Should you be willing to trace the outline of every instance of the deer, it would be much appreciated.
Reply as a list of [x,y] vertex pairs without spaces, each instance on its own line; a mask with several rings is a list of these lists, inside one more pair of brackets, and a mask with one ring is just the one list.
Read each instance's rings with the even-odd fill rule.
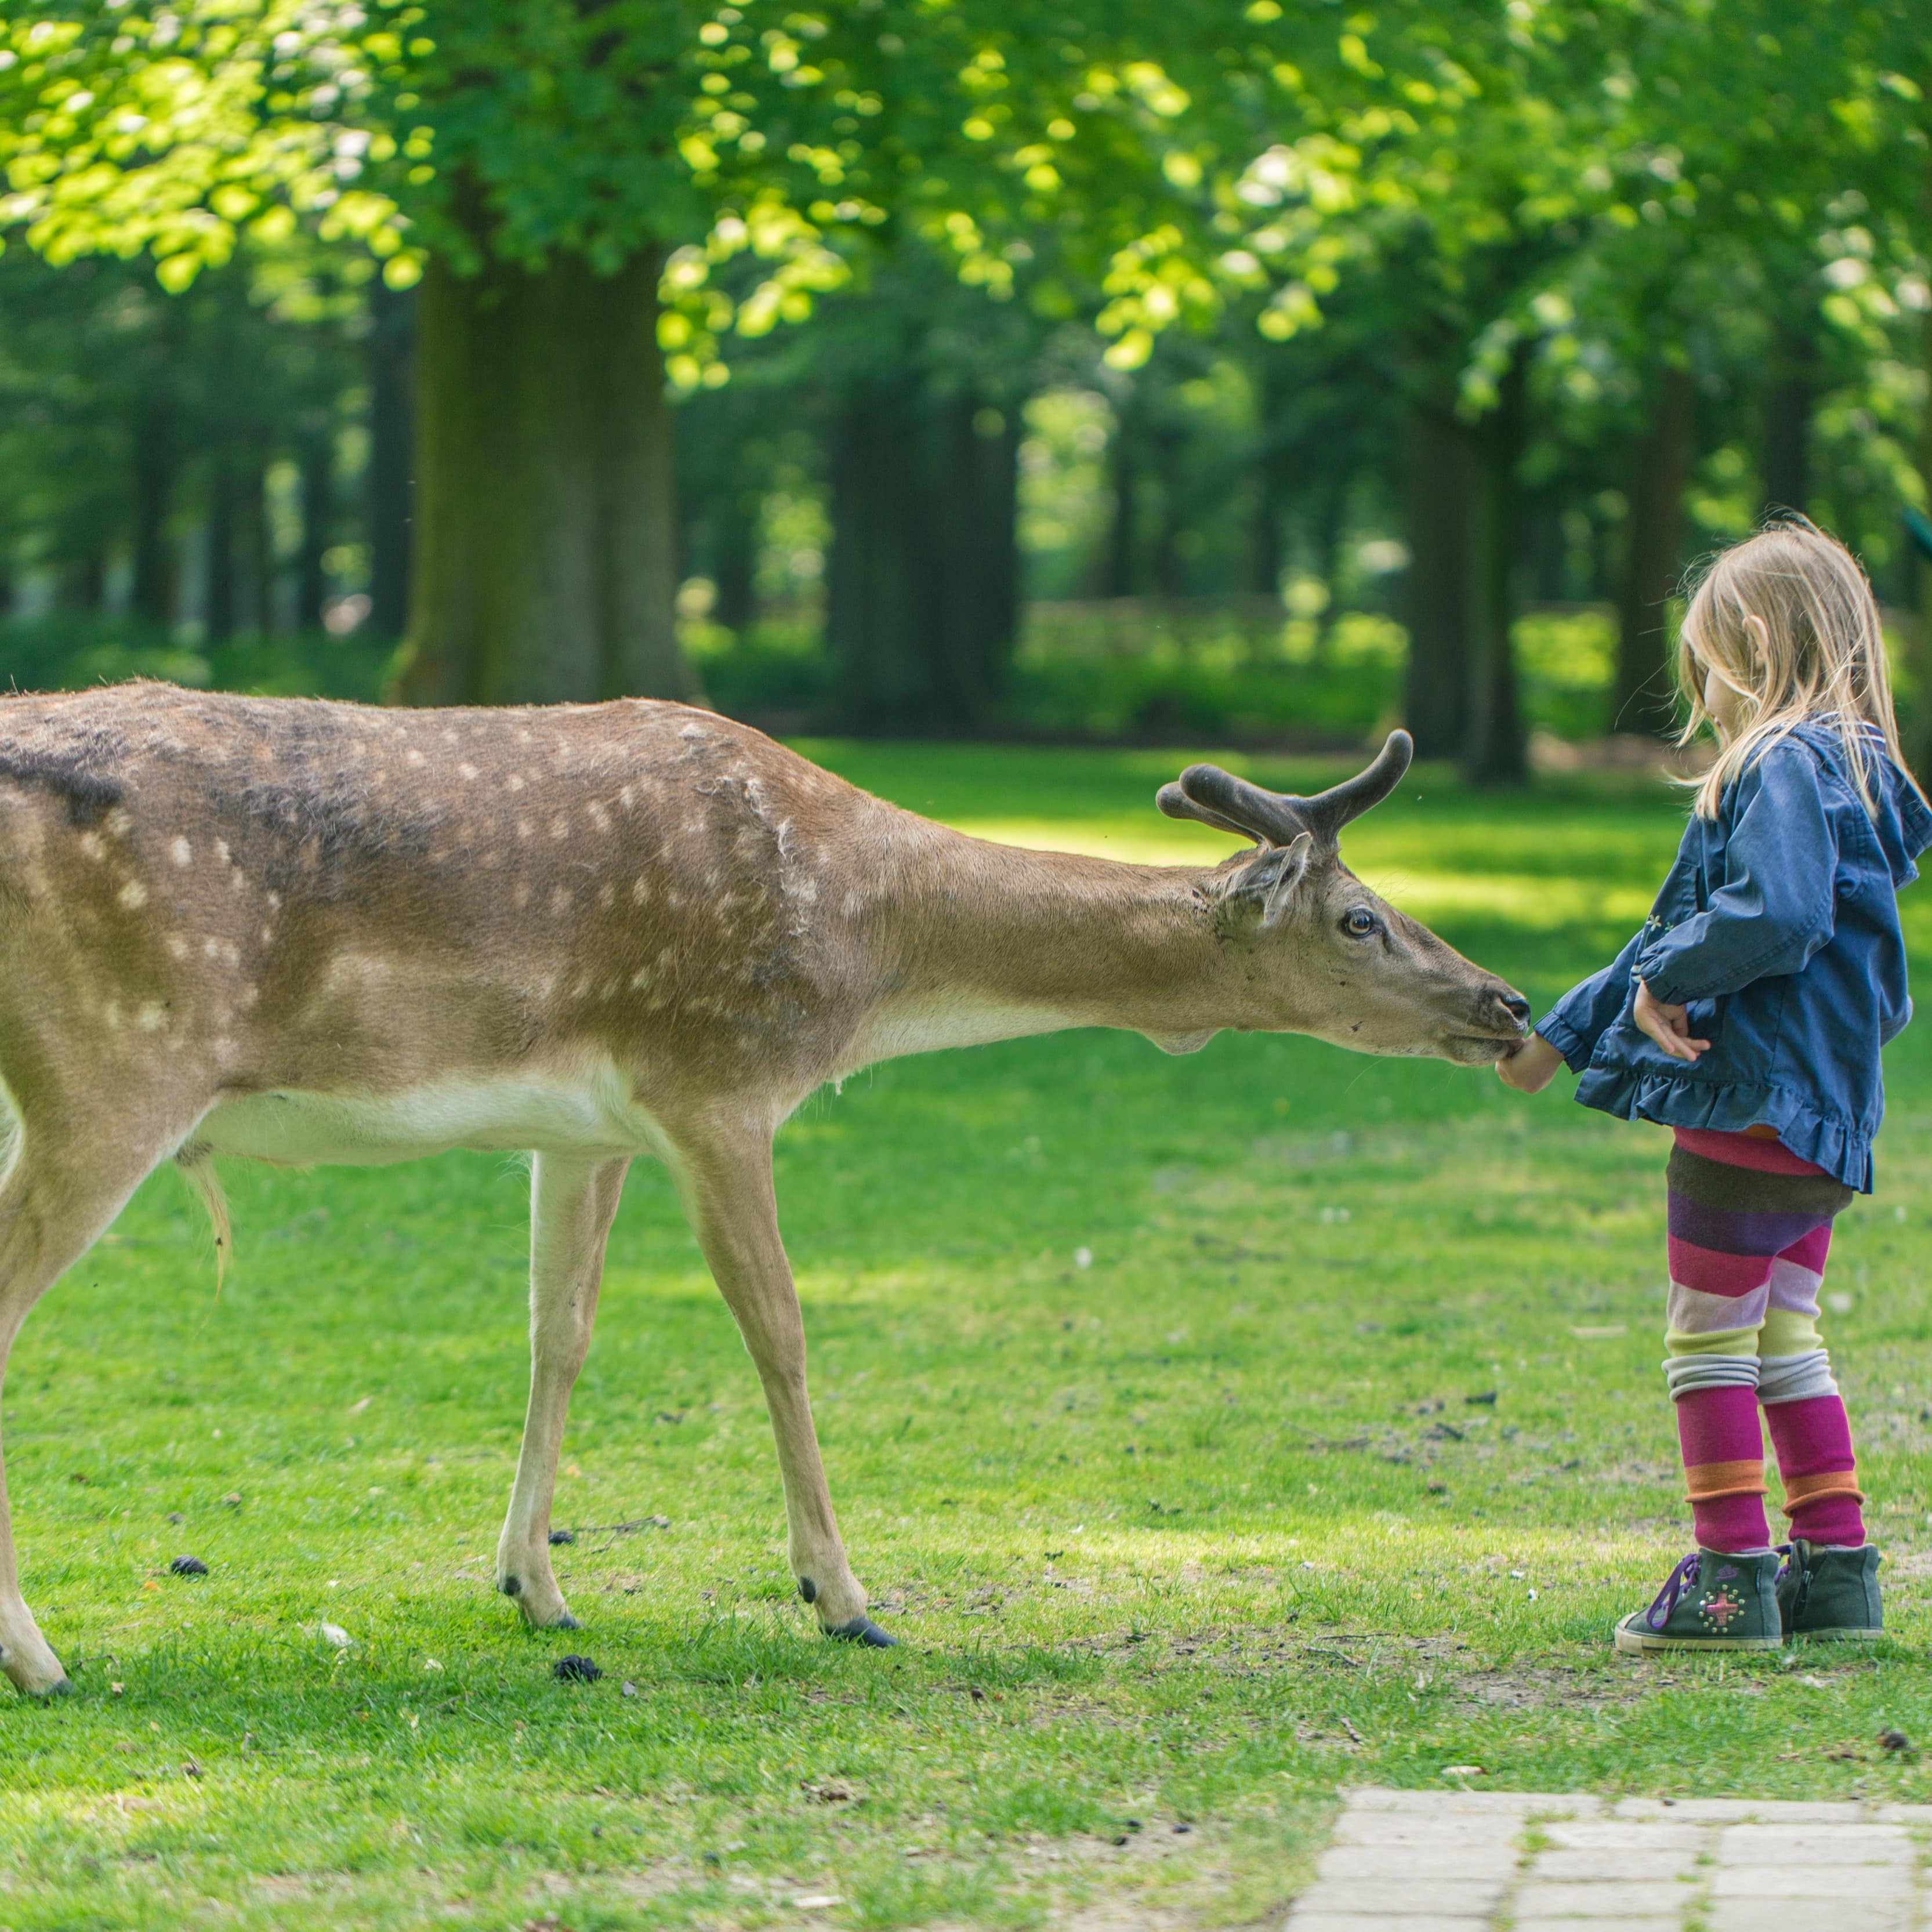
[[[496,1558],[496,1586],[535,1628],[578,1628],[553,1572],[548,1532],[568,1401],[591,1341],[606,1240],[633,1160],[662,1162],[760,1381],[782,1477],[790,1572],[826,1633],[886,1646],[842,1544],[812,1419],[802,1313],[780,1233],[771,1157],[778,1129],[819,1088],[888,1058],[1078,1027],[1133,1029],[1172,1054],[1195,1052],[1220,1030],[1301,1032],[1362,1051],[1486,1064],[1517,1049],[1529,1016],[1522,996],[1376,896],[1340,860],[1341,830],[1400,782],[1413,747],[1399,730],[1359,776],[1310,797],[1272,793],[1211,765],[1193,765],[1157,794],[1158,808],[1249,842],[1217,864],[1155,866],[1012,848],[970,837],[870,796],[750,728],[704,710],[645,700],[530,709],[418,710],[219,694],[142,681],[76,694],[0,698],[0,1082],[11,1125],[0,1187],[0,1374],[26,1316],[160,1164],[176,1162],[208,1206],[220,1268],[231,1243],[217,1158],[291,1165],[394,1162],[461,1148],[531,1156],[528,1410]],[[22,1694],[46,1696],[70,1684],[23,1598],[0,1463],[0,1667]]]

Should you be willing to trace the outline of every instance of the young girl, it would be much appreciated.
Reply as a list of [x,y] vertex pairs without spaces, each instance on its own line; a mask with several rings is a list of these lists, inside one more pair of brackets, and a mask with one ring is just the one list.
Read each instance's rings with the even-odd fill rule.
[[[1584,1105],[1673,1128],[1666,1181],[1669,1274],[1666,1376],[1676,1409],[1697,1544],[1647,1609],[1624,1617],[1614,1633],[1619,1650],[1772,1648],[1788,1636],[1873,1638],[1881,1628],[1877,1552],[1866,1540],[1849,1423],[1816,1324],[1833,1216],[1872,1183],[1871,1142],[1883,1112],[1880,1052],[1911,1015],[1895,892],[1917,876],[1913,860],[1932,842],[1932,812],[1902,764],[1874,598],[1852,556],[1807,522],[1792,519],[1721,554],[1694,591],[1683,626],[1676,668],[1690,710],[1685,740],[1708,722],[1720,750],[1647,924],[1611,964],[1567,994],[1498,1073],[1508,1085],[1534,1094],[1567,1064]],[[1782,1566],[1767,1527],[1760,1403],[1776,1454],[1792,1540]]]

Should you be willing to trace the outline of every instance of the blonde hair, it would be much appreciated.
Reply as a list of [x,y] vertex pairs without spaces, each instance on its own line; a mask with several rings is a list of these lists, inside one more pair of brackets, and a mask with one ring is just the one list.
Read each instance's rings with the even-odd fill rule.
[[[1876,728],[1892,760],[1905,772],[1892,702],[1878,608],[1866,575],[1846,548],[1800,516],[1790,515],[1713,556],[1694,580],[1679,638],[1676,671],[1690,711],[1678,742],[1687,744],[1708,724],[1721,747],[1716,761],[1696,784],[1696,814],[1714,818],[1723,794],[1755,757],[1808,718],[1831,718],[1844,752],[1846,766],[1869,814],[1874,811],[1870,728]],[[1724,731],[1704,704],[1704,670],[1712,670],[1743,700],[1742,716],[1734,736]]]

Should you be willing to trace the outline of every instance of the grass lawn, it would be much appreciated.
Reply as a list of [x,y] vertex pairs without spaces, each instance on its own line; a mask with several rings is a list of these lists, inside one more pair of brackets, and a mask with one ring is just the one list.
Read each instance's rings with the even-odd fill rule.
[[[28,1324],[7,1385],[7,1450],[26,1588],[79,1693],[52,1706],[0,1703],[0,1927],[32,1928],[1024,1924],[1085,1909],[1114,1924],[1246,1922],[1291,1898],[1346,1783],[1932,1799],[1932,1765],[1876,1745],[1882,1723],[1932,1742],[1926,1345],[1932,1334],[1932,1020],[1894,1046],[1879,1193],[1840,1222],[1829,1324],[1884,1542],[1891,1638],[1875,1652],[1636,1664],[1610,1654],[1607,1631],[1688,1546],[1660,1349],[1663,1135],[1586,1115],[1558,1085],[1534,1102],[1447,1065],[1362,1060],[1305,1040],[1228,1036],[1178,1060],[1134,1036],[1085,1033],[890,1064],[811,1103],[782,1138],[778,1180],[810,1334],[818,1421],[853,1563],[902,1648],[881,1654],[823,1641],[790,1589],[776,1473],[755,1378],[659,1173],[637,1169],[613,1239],[600,1331],[575,1398],[556,1511],[579,1540],[555,1553],[583,1631],[529,1635],[489,1581],[524,1400],[524,1178],[514,1162],[475,1156],[382,1172],[228,1170],[238,1260],[218,1302],[206,1232],[174,1177],[158,1176]],[[1628,936],[1673,848],[1679,807],[1658,787],[1475,797],[1425,772],[1350,836],[1357,868],[1541,1004]],[[1165,754],[814,746],[858,782],[976,830],[1138,857],[1213,855],[1227,842],[1154,814],[1152,790],[1185,760]],[[1932,887],[1906,901],[1918,953],[1932,963]],[[601,1682],[560,1684],[550,1666],[571,1650],[595,1658]]]

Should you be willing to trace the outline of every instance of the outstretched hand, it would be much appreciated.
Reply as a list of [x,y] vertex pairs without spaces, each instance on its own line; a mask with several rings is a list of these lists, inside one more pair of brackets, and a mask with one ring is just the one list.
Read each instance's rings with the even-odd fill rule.
[[1669,1057],[1693,1064],[1708,1047],[1709,1041],[1690,1036],[1687,1006],[1658,1000],[1651,994],[1646,985],[1640,981],[1631,1016],[1640,1029],[1657,1043]]
[[1546,1087],[1564,1061],[1557,1050],[1539,1035],[1532,1034],[1509,1054],[1496,1063],[1498,1076],[1506,1085],[1525,1094],[1535,1094]]

